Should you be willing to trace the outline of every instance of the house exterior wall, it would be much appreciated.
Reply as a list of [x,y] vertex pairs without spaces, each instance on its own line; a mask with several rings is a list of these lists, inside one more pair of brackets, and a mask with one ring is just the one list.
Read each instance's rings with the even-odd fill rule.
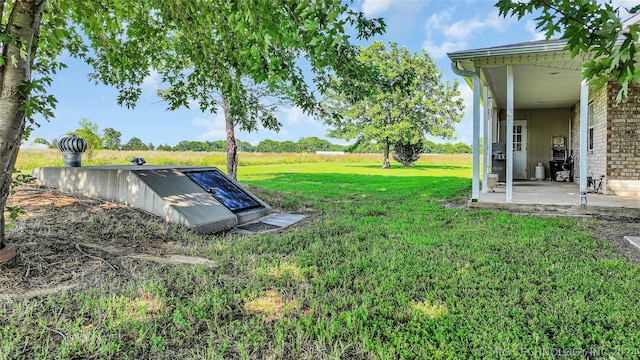
[[621,85],[611,82],[607,86],[607,110],[609,121],[607,129],[607,160],[608,164],[607,173],[607,189],[618,194],[625,193],[640,196],[640,85],[630,83],[628,97],[619,102],[615,101]]
[[[607,170],[608,144],[607,121],[609,109],[607,105],[609,100],[607,85],[594,93],[590,93],[589,99],[589,103],[593,105],[593,149],[587,149],[587,176],[598,178],[603,175],[608,178]],[[571,108],[571,149],[573,149],[574,167],[574,182],[579,183],[580,170],[580,116],[579,101]],[[587,137],[589,132],[587,128]]]
[[571,135],[569,140],[570,148],[570,153],[573,157],[574,165],[573,169],[574,171],[574,182],[579,183],[580,169],[580,160],[579,141],[580,143],[579,134],[579,126],[580,122],[579,115],[579,102],[571,107],[570,130]]
[[[514,120],[527,120],[527,178],[531,178],[535,176],[535,167],[538,163],[542,163],[545,168],[545,177],[550,178],[549,160],[552,158],[551,145],[553,135],[561,135],[569,137],[569,120],[571,117],[571,109],[567,108],[559,108],[555,109],[540,109],[514,110]],[[506,111],[502,110],[500,114],[501,127],[500,134],[500,141],[506,142]]]
[[[640,196],[640,85],[630,85],[628,97],[620,102],[615,101],[621,85],[610,81],[606,86],[591,94],[590,101],[594,108],[593,117],[593,149],[587,149],[587,175],[598,179],[601,175],[605,176],[602,192],[636,196]],[[579,163],[579,102],[571,108],[572,139],[571,144],[574,150],[575,168],[575,182],[579,181],[580,168]]]

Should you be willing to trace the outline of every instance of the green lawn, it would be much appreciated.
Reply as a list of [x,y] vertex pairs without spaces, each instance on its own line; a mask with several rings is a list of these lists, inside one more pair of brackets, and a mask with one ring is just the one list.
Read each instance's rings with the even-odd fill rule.
[[[185,358],[202,359],[253,358],[378,358],[382,359],[587,358],[626,359],[640,356],[640,267],[625,261],[606,243],[593,240],[582,230],[583,222],[568,218],[523,216],[491,211],[470,211],[454,205],[470,197],[470,159],[442,161],[430,156],[411,168],[379,169],[378,158],[365,161],[258,165],[240,167],[239,178],[269,204],[286,212],[303,212],[310,215],[299,225],[280,233],[250,236],[229,235],[204,237],[188,236],[181,240],[195,253],[213,260],[219,266],[139,266],[138,275],[125,282],[98,284],[91,289],[0,306],[0,358],[13,358],[25,353],[44,358]],[[50,328],[65,334],[64,340]]]

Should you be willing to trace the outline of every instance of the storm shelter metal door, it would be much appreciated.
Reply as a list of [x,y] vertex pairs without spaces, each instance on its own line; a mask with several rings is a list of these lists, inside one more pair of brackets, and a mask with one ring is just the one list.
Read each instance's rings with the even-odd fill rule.
[[513,130],[513,179],[527,179],[527,124],[526,120],[515,120]]
[[239,187],[234,184],[218,171],[212,170],[206,171],[200,171],[184,172],[185,175],[209,193],[232,212],[236,212],[261,206],[252,198]]

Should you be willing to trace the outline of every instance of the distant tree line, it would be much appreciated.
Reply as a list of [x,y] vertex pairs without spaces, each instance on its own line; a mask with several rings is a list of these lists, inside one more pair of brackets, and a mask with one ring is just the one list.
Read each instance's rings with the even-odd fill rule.
[[[74,131],[68,132],[83,137],[89,143],[89,147],[95,151],[100,149],[138,151],[147,151],[151,150],[164,151],[222,152],[227,152],[227,140],[205,141],[196,141],[184,140],[173,146],[166,144],[155,146],[151,143],[146,144],[139,138],[133,137],[125,143],[121,143],[121,132],[111,128],[105,128],[100,136],[98,125],[83,118],[79,123],[80,127]],[[239,151],[246,152],[303,153],[322,151],[341,151],[359,153],[382,153],[383,149],[381,145],[374,142],[361,143],[356,146],[349,146],[334,144],[325,139],[321,139],[317,137],[304,137],[296,141],[278,141],[267,139],[261,141],[255,146],[245,141],[235,140]],[[422,153],[441,154],[448,154],[471,153],[472,149],[470,145],[461,142],[455,143],[435,143],[426,139],[424,143]],[[49,141],[43,138],[37,138],[32,142],[47,145],[51,148],[57,148],[58,140],[54,139]]]
[[472,153],[472,146],[461,142],[455,143],[436,143],[426,140],[423,149],[423,153],[428,154],[453,154]]

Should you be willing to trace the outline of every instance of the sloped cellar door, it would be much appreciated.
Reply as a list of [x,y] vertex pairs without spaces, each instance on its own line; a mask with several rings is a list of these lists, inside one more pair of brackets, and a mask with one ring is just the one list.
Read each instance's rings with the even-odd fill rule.
[[239,187],[230,181],[218,171],[210,170],[205,171],[185,172],[185,175],[209,193],[232,212],[237,212],[262,206],[246,193]]

